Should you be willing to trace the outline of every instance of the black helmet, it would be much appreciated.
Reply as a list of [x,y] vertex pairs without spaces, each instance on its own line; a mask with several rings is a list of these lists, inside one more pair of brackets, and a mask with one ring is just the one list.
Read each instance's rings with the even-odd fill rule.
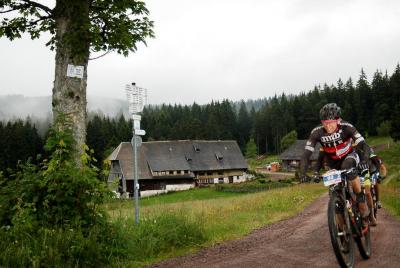
[[340,118],[341,112],[341,110],[339,106],[338,107],[336,103],[328,103],[321,108],[320,113],[320,119],[323,120],[334,120]]

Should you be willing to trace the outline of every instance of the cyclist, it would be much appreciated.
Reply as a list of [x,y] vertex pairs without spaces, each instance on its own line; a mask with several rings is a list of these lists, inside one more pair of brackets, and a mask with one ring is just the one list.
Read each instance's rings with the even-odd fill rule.
[[[320,113],[321,124],[312,130],[306,145],[300,164],[300,177],[303,181],[306,176],[306,171],[309,163],[309,159],[314,150],[316,144],[318,141],[327,157],[327,165],[332,169],[349,169],[357,166],[362,169],[368,169],[368,164],[365,160],[360,161],[358,154],[353,150],[352,141],[365,155],[363,159],[368,159],[370,154],[370,150],[364,139],[354,126],[340,119],[341,109],[334,103],[328,103],[321,108]],[[348,180],[356,196],[357,202],[365,224],[370,213],[365,201],[365,195],[361,188],[360,180],[357,174],[353,173],[348,175]]]

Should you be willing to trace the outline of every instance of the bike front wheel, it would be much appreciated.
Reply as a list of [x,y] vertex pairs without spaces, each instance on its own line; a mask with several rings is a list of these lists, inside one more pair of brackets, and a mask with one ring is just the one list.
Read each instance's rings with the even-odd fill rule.
[[371,247],[370,230],[370,226],[368,226],[365,232],[362,232],[362,235],[354,238],[356,242],[361,256],[365,259],[369,259],[371,255]]
[[349,221],[347,209],[345,200],[341,197],[335,192],[333,192],[330,198],[328,206],[328,224],[332,246],[338,262],[341,267],[354,267],[355,260],[354,245],[354,240],[352,235],[351,226],[349,226]]

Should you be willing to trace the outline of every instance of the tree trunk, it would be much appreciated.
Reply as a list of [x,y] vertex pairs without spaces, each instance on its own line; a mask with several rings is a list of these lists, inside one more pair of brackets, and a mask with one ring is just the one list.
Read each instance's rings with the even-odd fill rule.
[[[56,36],[57,44],[56,48],[55,71],[55,77],[52,98],[53,121],[57,129],[62,130],[71,129],[75,143],[74,146],[74,158],[77,164],[80,165],[80,156],[83,151],[82,146],[85,142],[86,138],[86,105],[87,69],[89,54],[89,0],[58,0],[55,7]],[[67,76],[67,69],[69,64],[76,66],[83,66],[83,78]],[[68,120],[60,122],[56,119],[61,114]]]

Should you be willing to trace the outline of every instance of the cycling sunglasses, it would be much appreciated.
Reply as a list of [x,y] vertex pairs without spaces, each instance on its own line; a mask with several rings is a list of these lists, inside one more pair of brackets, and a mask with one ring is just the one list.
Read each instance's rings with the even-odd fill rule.
[[339,123],[339,120],[341,119],[335,119],[333,120],[321,120],[322,124]]

